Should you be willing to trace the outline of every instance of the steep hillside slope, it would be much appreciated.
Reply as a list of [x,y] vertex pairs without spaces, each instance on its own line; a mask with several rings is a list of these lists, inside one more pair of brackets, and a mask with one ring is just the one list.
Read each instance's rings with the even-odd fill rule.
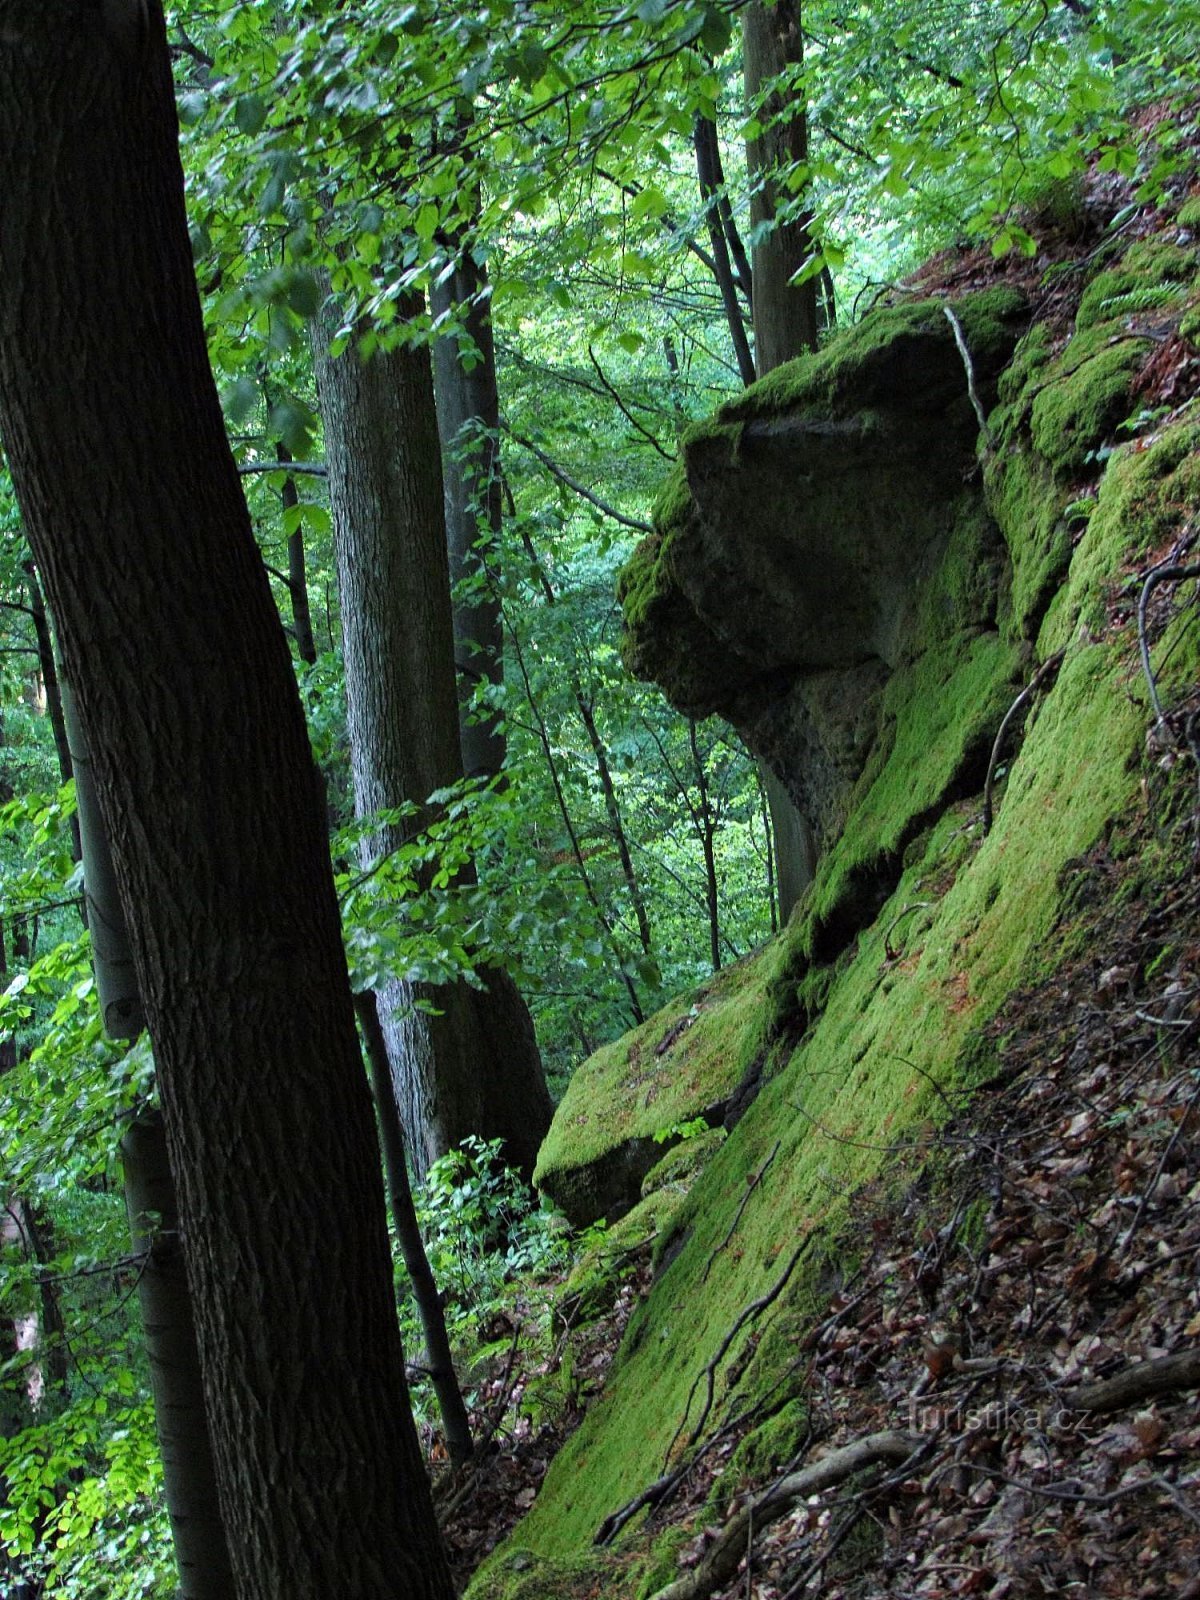
[[[654,1288],[633,1316],[605,1392],[553,1466],[530,1515],[472,1586],[472,1595],[654,1594],[673,1578],[680,1535],[646,1528],[640,1506],[603,1551],[592,1544],[601,1525],[732,1422],[740,1472],[753,1481],[817,1434],[805,1350],[867,1246],[855,1226],[881,1182],[901,1194],[971,1092],[1000,1074],[996,1021],[1017,992],[1076,964],[1097,910],[1078,890],[1098,849],[1133,859],[1152,842],[1154,868],[1125,875],[1126,893],[1151,897],[1188,874],[1196,752],[1200,632],[1188,553],[1200,513],[1200,410],[1194,402],[1200,254],[1186,206],[1166,229],[1129,244],[1129,230],[1101,244],[1052,301],[1011,285],[910,297],[872,313],[817,356],[778,371],[687,437],[683,472],[664,492],[655,528],[622,579],[628,662],[692,715],[722,712],[787,784],[822,849],[815,878],[784,933],[759,956],[579,1069],[540,1157],[538,1181],[585,1217],[633,1205],[662,1131],[699,1114],[730,1129],[675,1209],[659,1205]],[[1179,978],[1183,998],[1165,1032],[1189,1034],[1197,998]],[[926,1320],[949,1314],[932,1293]]]

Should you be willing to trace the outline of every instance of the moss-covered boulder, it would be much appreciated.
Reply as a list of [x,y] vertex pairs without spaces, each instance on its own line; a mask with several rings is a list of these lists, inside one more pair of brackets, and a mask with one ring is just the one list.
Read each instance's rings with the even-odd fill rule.
[[835,835],[879,729],[883,689],[891,674],[933,648],[994,626],[1003,547],[974,472],[978,420],[973,404],[993,399],[995,380],[1025,324],[1026,304],[1016,291],[1000,287],[956,302],[918,301],[878,310],[818,354],[780,368],[687,435],[681,472],[658,503],[655,528],[621,576],[625,659],[635,673],[657,680],[674,704],[691,715],[724,714],[776,772],[823,846]]
[[763,951],[727,969],[694,992],[671,1003],[630,1034],[597,1052],[575,1072],[540,1153],[533,1180],[578,1226],[623,1215],[641,1198],[644,1180],[671,1147],[696,1131],[697,1120],[719,1127],[762,1066],[770,1032],[766,989],[774,970],[774,952]]

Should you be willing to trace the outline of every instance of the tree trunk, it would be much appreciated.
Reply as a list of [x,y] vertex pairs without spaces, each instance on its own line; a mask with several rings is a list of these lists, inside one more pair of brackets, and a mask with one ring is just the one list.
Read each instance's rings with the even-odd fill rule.
[[717,146],[716,127],[711,121],[697,114],[693,128],[693,139],[699,185],[711,243],[714,273],[725,313],[742,382],[748,385],[755,380],[755,366],[738,298],[738,287],[730,257],[729,245],[722,218],[717,187],[718,170],[714,157]]
[[816,280],[793,285],[792,280],[811,253],[808,215],[804,213],[790,221],[775,221],[780,198],[776,180],[780,171],[808,161],[808,129],[805,96],[786,89],[766,91],[777,75],[803,64],[803,38],[800,0],[777,0],[771,5],[752,0],[743,13],[745,90],[752,115],[756,115],[761,131],[747,142],[747,160],[751,183],[752,261],[756,373],[760,378],[783,362],[817,347],[818,331]]
[[[232,1565],[219,1509],[216,1471],[206,1416],[194,1314],[187,1282],[178,1211],[161,1112],[145,1108],[135,1114],[121,1140],[125,1196],[134,1253],[146,1252],[137,1285],[164,1478],[164,1490],[177,1566],[181,1600],[231,1600],[235,1593]],[[70,688],[62,684],[62,711],[76,784],[77,812],[93,963],[103,1025],[110,1037],[134,1041],[145,1028],[145,1015],[92,768]]]
[[715,856],[716,820],[711,806],[703,760],[699,749],[695,719],[688,719],[689,745],[698,792],[699,805],[694,814],[701,842],[705,871],[706,901],[708,916],[710,943],[710,962],[714,973],[721,969],[720,899]]
[[194,1318],[163,1122],[158,1110],[145,1110],[135,1117],[121,1139],[121,1156],[133,1251],[146,1254],[138,1276],[138,1297],[154,1402],[155,1419],[164,1472],[164,1488],[178,1572],[180,1600],[232,1600],[236,1593],[231,1560],[220,1514],[215,1467],[204,1407],[204,1396]]
[[455,1371],[441,1297],[423,1244],[408,1174],[403,1131],[395,1101],[392,1071],[375,994],[369,990],[355,995],[355,1008],[365,1048],[380,1130],[380,1138],[393,1221],[425,1341],[430,1374],[442,1419],[451,1462],[458,1467],[472,1456],[473,1445],[468,1414]]
[[449,1600],[453,1590],[439,1540],[404,1383],[374,1123],[357,1045],[320,798],[289,658],[227,443],[207,357],[187,233],[169,57],[160,0],[2,0],[0,35],[0,429],[91,753],[155,1053],[192,1295],[220,1496],[240,1600],[324,1600],[331,1594]]
[[[303,532],[299,525],[287,533],[288,573],[288,589],[292,618],[293,631],[299,657],[307,665],[315,665],[317,654],[312,626],[307,579]],[[295,477],[289,474],[285,479],[280,494],[281,505],[285,513],[296,510],[300,502]],[[287,446],[280,441],[276,445],[276,455],[281,464],[289,463],[294,459]]]
[[452,593],[464,584],[469,594],[454,598],[452,614],[455,660],[459,676],[459,729],[463,771],[469,777],[498,775],[503,766],[506,745],[498,710],[486,716],[469,713],[474,691],[482,683],[499,689],[503,683],[503,635],[499,599],[487,573],[487,562],[494,559],[501,523],[501,490],[498,437],[500,422],[495,357],[485,270],[465,254],[450,278],[433,289],[430,302],[436,318],[456,309],[475,351],[468,360],[457,337],[442,337],[433,345],[436,412],[442,452],[446,533]]
[[[314,325],[319,396],[324,426],[341,600],[348,722],[357,812],[363,817],[408,801],[423,805],[429,795],[462,777],[439,446],[428,351],[404,345],[363,362],[352,343],[334,359],[328,352],[340,325],[336,308],[328,297]],[[418,1175],[470,1134],[504,1140],[506,1159],[528,1176],[552,1114],[529,1014],[508,975],[491,970],[481,991],[462,982],[419,991],[398,980],[380,990],[382,1019],[411,1160]],[[368,866],[403,841],[400,828],[385,825],[363,844]],[[414,1008],[413,999],[432,1000],[437,1016]]]

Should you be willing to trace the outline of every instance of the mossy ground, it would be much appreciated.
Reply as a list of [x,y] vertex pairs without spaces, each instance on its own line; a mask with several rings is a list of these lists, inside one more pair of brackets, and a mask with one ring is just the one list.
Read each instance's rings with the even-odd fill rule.
[[[1051,959],[1050,935],[1060,907],[1059,874],[1092,844],[1138,789],[1133,764],[1144,734],[1144,713],[1130,700],[1125,651],[1103,643],[1077,649],[1027,731],[988,839],[976,841],[976,803],[966,800],[941,817],[832,988],[821,1018],[708,1165],[673,1224],[683,1246],[632,1321],[608,1390],[554,1465],[520,1536],[530,1548],[558,1559],[587,1548],[601,1520],[662,1471],[682,1423],[684,1437],[697,1416],[696,1379],[743,1307],[769,1287],[804,1237],[810,1244],[761,1341],[742,1382],[759,1392],[784,1378],[796,1330],[810,1321],[823,1297],[822,1280],[856,1192],[905,1146],[918,1153],[977,1063],[978,1029],[1035,964]],[[932,901],[909,923],[900,959],[888,960],[882,935],[914,901]],[[750,1359],[744,1339],[736,1341],[716,1389],[719,1410],[739,1387],[727,1379]],[[728,1241],[730,1225],[750,1181],[774,1157]]]

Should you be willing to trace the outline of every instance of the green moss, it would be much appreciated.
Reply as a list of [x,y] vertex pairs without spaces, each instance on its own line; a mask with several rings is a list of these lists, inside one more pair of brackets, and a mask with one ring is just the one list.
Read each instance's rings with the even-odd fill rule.
[[[667,535],[657,531],[641,541],[618,575],[617,598],[622,607],[627,626],[635,631],[645,625],[656,600],[661,598],[667,586],[662,552]],[[685,503],[690,508],[691,502],[684,484],[681,492],[678,480],[672,479],[669,487],[672,494],[669,509],[678,519]]]
[[1016,441],[988,461],[984,474],[989,508],[1005,536],[1011,563],[1000,622],[1005,636],[1018,641],[1035,635],[1039,622],[1069,565],[1071,554],[1071,529],[1063,513],[1073,497],[1073,489],[1057,482],[1049,465],[1028,446]]
[[713,1127],[698,1135],[687,1138],[670,1149],[643,1180],[642,1193],[644,1200],[666,1186],[688,1185],[699,1173],[726,1136],[724,1128]]
[[884,694],[884,717],[892,735],[880,743],[885,755],[865,770],[851,803],[852,822],[821,863],[793,938],[804,962],[827,960],[845,943],[847,933],[874,916],[882,893],[894,883],[903,847],[972,769],[977,782],[998,723],[1010,700],[1018,653],[993,633],[958,640],[928,652],[890,680]]
[[1143,559],[1179,534],[1200,503],[1200,420],[1187,416],[1156,438],[1123,447],[1110,458],[1096,503],[1071,562],[1071,581],[1048,616],[1039,641],[1039,653],[1044,656],[1067,643],[1081,621],[1093,627],[1102,623],[1107,589],[1130,563],[1139,568]]
[[655,1134],[691,1119],[728,1098],[765,1044],[769,1020],[764,1001],[770,961],[763,951],[727,969],[696,992],[671,1003],[635,1031],[599,1051],[575,1072],[541,1151],[533,1181],[543,1186],[556,1174],[581,1168],[632,1139],[653,1140]]
[[1180,206],[1176,219],[1181,226],[1192,228],[1200,227],[1200,195],[1192,195]]
[[[942,346],[942,358],[933,370],[938,381],[948,374],[966,392],[965,373],[941,299],[910,299],[874,310],[842,332],[822,350],[779,367],[720,409],[722,421],[744,421],[796,410],[839,415],[874,404],[925,405],[929,396],[922,392],[922,367],[930,364],[930,346]],[[977,375],[982,378],[998,369],[1010,352],[1028,307],[1023,295],[1011,286],[1001,285],[950,302],[962,328]],[[940,381],[926,387],[940,393]]]
[[1112,435],[1114,428],[1129,415],[1132,382],[1144,360],[1149,341],[1128,336],[1116,337],[1110,334],[1087,342],[1093,347],[1086,351],[1075,348],[1077,341],[1072,342],[1033,401],[1029,427],[1036,450],[1057,474],[1066,476],[1083,472],[1091,454]]
[[914,636],[921,650],[994,623],[1006,562],[1005,546],[997,528],[976,491],[965,494],[954,513],[949,542],[937,572],[922,589]]
[[998,398],[1002,406],[1009,406],[1019,401],[1036,376],[1049,360],[1053,350],[1053,336],[1049,324],[1041,322],[1035,324],[1016,346],[1013,357],[999,378],[997,389]]
[[1134,244],[1114,267],[1098,274],[1085,289],[1076,315],[1076,328],[1083,331],[1124,313],[1114,306],[1126,296],[1145,296],[1165,287],[1168,298],[1157,303],[1162,304],[1182,298],[1200,263],[1200,253],[1194,248],[1183,247],[1160,237]]
[[1054,357],[1047,335],[1036,330],[1019,346],[1016,360],[1000,386],[1006,402],[993,417],[998,447],[985,461],[985,487],[989,509],[1004,535],[1012,564],[1001,622],[1005,634],[1015,639],[1034,637],[1072,559],[1072,524],[1064,513],[1077,500],[1077,478],[1096,467],[1096,454],[1129,413],[1131,385],[1149,346],[1106,323],[1077,335]]
[[634,1576],[628,1559],[595,1555],[573,1560],[550,1560],[531,1550],[509,1544],[492,1556],[472,1578],[463,1600],[595,1600],[596,1594],[627,1592]]
[[[1065,508],[1080,492],[1070,479],[1121,418],[1142,346],[1087,322],[1061,352],[1044,329],[1022,341],[992,420],[1001,447],[987,460],[987,497],[1011,558],[1002,635],[987,628],[1000,558],[992,529],[964,507],[882,700],[881,732],[849,801],[843,833],[826,855],[788,931],[734,976],[702,1035],[705,1005],[665,1053],[681,1066],[685,1043],[743,1066],[775,1050],[760,1093],[668,1217],[654,1290],[633,1315],[605,1392],[555,1463],[518,1538],[547,1562],[571,1562],[587,1551],[598,1524],[677,1458],[696,1423],[704,1370],[746,1308],[776,1282],[799,1247],[796,1269],[769,1310],[739,1333],[720,1362],[707,1429],[777,1386],[790,1402],[740,1449],[737,1470],[758,1479],[789,1453],[804,1418],[791,1387],[797,1345],[837,1288],[846,1225],[861,1198],[918,1166],[950,1104],[995,1074],[998,1048],[987,1026],[1012,990],[1045,974],[1059,958],[1071,904],[1068,871],[1136,802],[1146,717],[1127,635],[1113,630],[1101,607],[1108,583],[1141,554],[1160,549],[1200,503],[1200,424],[1185,419],[1156,441],[1120,449],[1107,461],[1094,510],[1073,552]],[[779,372],[724,413],[728,422],[787,407],[857,405],[904,373],[904,347],[926,358],[941,306],[909,303],[874,314],[822,353]],[[641,1106],[656,1045],[702,997],[689,997],[613,1048],[569,1107],[556,1159],[578,1159],[604,1125],[668,1121],[663,1103]],[[1041,625],[1040,650],[1068,646],[1063,664],[1012,750],[990,835],[979,837],[979,783],[995,731],[1012,698],[1030,638]],[[1193,683],[1200,670],[1200,611],[1186,605],[1154,649],[1167,687]],[[678,1537],[656,1546],[648,1593],[672,1575]],[[637,1576],[612,1572],[608,1593],[634,1594]],[[663,525],[687,518],[678,496]],[[623,1538],[632,1550],[642,1538],[634,1524]],[[904,917],[890,953],[884,941]]]
[[[681,1249],[632,1320],[607,1393],[557,1460],[520,1537],[549,1556],[585,1547],[602,1518],[660,1472],[685,1413],[694,1380],[744,1307],[777,1278],[797,1240],[807,1236],[810,1246],[789,1287],[755,1335],[759,1351],[748,1366],[746,1342],[736,1340],[715,1392],[718,1412],[779,1380],[804,1324],[819,1314],[825,1266],[854,1195],[882,1169],[882,1149],[916,1139],[945,1113],[945,1095],[978,1078],[981,1028],[1009,992],[1046,960],[1060,903],[1058,868],[1087,849],[1137,790],[1130,762],[1142,743],[1144,719],[1125,693],[1125,660],[1108,645],[1080,647],[1068,659],[1015,755],[991,835],[973,850],[963,848],[975,803],[950,808],[931,826],[919,861],[912,852],[899,883],[829,990],[825,1010],[783,1070],[766,1085],[730,1139],[715,1153],[673,1224]],[[900,962],[885,961],[882,934],[913,899],[934,900]],[[1001,680],[998,660],[980,675],[977,700],[987,703]],[[736,1210],[777,1144],[777,1154],[727,1240]],[[924,696],[958,698],[931,674],[924,681]],[[947,767],[938,762],[926,792],[941,788]],[[906,740],[901,765],[920,781]],[[847,833],[853,836],[870,795],[864,795]],[[929,708],[923,718],[937,727],[940,714]],[[868,832],[879,837],[878,814]]]
[[743,1438],[732,1456],[722,1486],[722,1495],[726,1498],[747,1484],[762,1484],[789,1463],[803,1442],[809,1427],[809,1405],[803,1398],[793,1398]]

